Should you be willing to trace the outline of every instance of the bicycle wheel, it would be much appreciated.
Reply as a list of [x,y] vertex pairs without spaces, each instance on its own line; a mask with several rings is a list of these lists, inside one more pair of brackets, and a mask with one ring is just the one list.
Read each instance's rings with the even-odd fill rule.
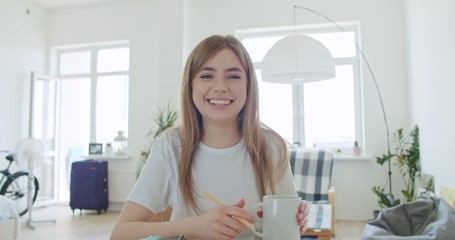
[[[0,194],[12,200],[16,204],[16,208],[17,212],[20,216],[24,215],[28,209],[28,181],[29,173],[21,171],[13,174],[12,178],[8,178],[0,190]],[[37,179],[35,176],[33,182],[31,191],[32,197],[32,203],[34,203],[36,199],[39,188],[39,184]]]

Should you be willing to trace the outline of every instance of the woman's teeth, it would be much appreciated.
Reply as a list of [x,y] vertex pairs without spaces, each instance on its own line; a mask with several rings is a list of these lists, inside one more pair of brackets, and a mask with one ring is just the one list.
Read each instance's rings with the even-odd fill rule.
[[231,103],[231,100],[216,100],[213,99],[209,100],[210,103],[216,105],[227,105]]

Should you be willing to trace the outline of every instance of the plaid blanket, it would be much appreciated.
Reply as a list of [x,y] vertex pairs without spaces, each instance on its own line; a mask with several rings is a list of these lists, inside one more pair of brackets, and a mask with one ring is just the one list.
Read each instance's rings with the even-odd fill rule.
[[290,163],[298,195],[304,200],[312,202],[328,201],[328,193],[331,183],[331,178],[333,163],[333,154],[331,151],[300,148],[290,148]]

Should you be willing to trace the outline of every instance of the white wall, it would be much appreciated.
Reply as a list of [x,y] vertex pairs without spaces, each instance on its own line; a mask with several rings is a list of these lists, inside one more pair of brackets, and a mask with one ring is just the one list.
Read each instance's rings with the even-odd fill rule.
[[[45,61],[47,42],[47,11],[24,0],[1,0],[0,3],[0,151],[4,150],[13,151],[20,139],[29,136],[28,128],[31,75],[31,71],[44,72],[46,66]],[[3,153],[0,153],[0,163],[3,163]]]
[[411,96],[411,123],[418,122],[421,130],[421,157],[423,172],[435,175],[435,188],[437,192],[443,184],[455,189],[455,177],[453,173],[455,166],[453,150],[455,131],[455,109],[452,105],[455,101],[455,29],[453,25],[455,18],[453,12],[455,8],[455,2],[451,0],[438,0],[429,2],[422,0],[407,0],[408,43],[409,55],[409,69]]
[[[292,4],[306,6],[325,14],[336,21],[360,21],[361,29],[362,48],[372,66],[383,94],[391,132],[397,128],[409,128],[417,121],[421,127],[422,155],[425,168],[436,175],[436,182],[454,183],[445,166],[450,166],[448,151],[451,142],[449,123],[453,123],[453,110],[446,108],[436,108],[454,99],[448,92],[453,86],[453,82],[439,82],[453,77],[453,70],[448,68],[435,78],[433,74],[440,74],[439,66],[453,63],[453,46],[438,59],[428,49],[428,42],[448,43],[453,42],[453,30],[448,35],[440,28],[428,27],[430,34],[420,25],[428,23],[421,16],[429,17],[434,24],[455,22],[446,9],[452,9],[454,4],[444,3],[452,8],[440,7],[429,13],[427,9],[438,8],[420,0],[410,4],[409,24],[405,25],[403,0],[348,0],[342,1],[320,0],[293,1],[253,0],[248,1],[234,0],[230,1],[214,0],[163,0],[158,1],[132,0],[114,3],[49,11],[49,36],[47,40],[46,15],[42,19],[33,42],[37,40],[40,53],[30,66],[22,65],[22,58],[4,68],[3,62],[21,55],[24,46],[30,55],[30,42],[20,41],[22,34],[7,42],[0,37],[0,49],[4,52],[5,44],[20,42],[21,50],[5,55],[1,54],[0,78],[16,76],[12,84],[27,78],[26,73],[36,65],[44,70],[45,62],[44,50],[47,41],[51,46],[129,39],[131,48],[131,66],[129,146],[130,155],[136,160],[144,144],[144,134],[150,126],[150,117],[155,110],[169,101],[176,105],[183,61],[197,42],[209,35],[216,34],[234,34],[236,30],[263,27],[292,25]],[[378,166],[373,159],[367,160],[345,160],[336,162],[333,175],[333,183],[337,186],[336,213],[338,219],[369,219],[377,206],[376,199],[370,190],[372,186],[385,184],[387,170]],[[385,131],[377,95],[368,72],[364,70],[365,122],[365,146],[368,156],[378,156],[386,151]],[[0,104],[13,113],[12,120],[7,122],[7,127],[0,123],[1,132],[7,132],[9,137],[0,136],[0,150],[3,143],[11,141],[11,137],[18,139],[19,133],[24,131],[18,122],[24,122],[21,106],[10,107],[2,103],[12,98],[24,105],[22,86],[6,87],[9,91],[4,94],[4,79],[0,79],[1,85]],[[410,73],[414,83],[413,112],[411,121],[409,117],[405,43],[412,49]],[[297,23],[325,23],[324,19],[302,10],[297,12]],[[1,7],[0,13],[18,24],[14,29],[31,29],[29,21],[17,21],[17,16]],[[405,29],[410,25],[410,41],[405,42]],[[438,61],[441,65],[432,65],[431,70],[425,70],[429,65],[426,59],[431,63]],[[21,4],[8,0],[12,5],[20,8]],[[9,26],[1,21],[0,26]],[[398,176],[398,171],[394,170],[394,176]]]

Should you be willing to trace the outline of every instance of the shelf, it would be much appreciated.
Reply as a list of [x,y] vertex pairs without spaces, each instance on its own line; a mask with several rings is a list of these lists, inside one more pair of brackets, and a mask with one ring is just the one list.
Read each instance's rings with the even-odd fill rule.
[[83,156],[83,158],[88,159],[92,159],[97,160],[101,159],[106,160],[127,160],[131,159],[131,156],[128,155],[124,156],[115,156],[97,155],[89,155],[87,156]]
[[363,161],[372,160],[374,159],[374,157],[366,155],[357,156],[351,155],[343,155],[339,156],[335,155],[334,156],[335,161],[340,160],[344,161],[347,160],[359,160]]

